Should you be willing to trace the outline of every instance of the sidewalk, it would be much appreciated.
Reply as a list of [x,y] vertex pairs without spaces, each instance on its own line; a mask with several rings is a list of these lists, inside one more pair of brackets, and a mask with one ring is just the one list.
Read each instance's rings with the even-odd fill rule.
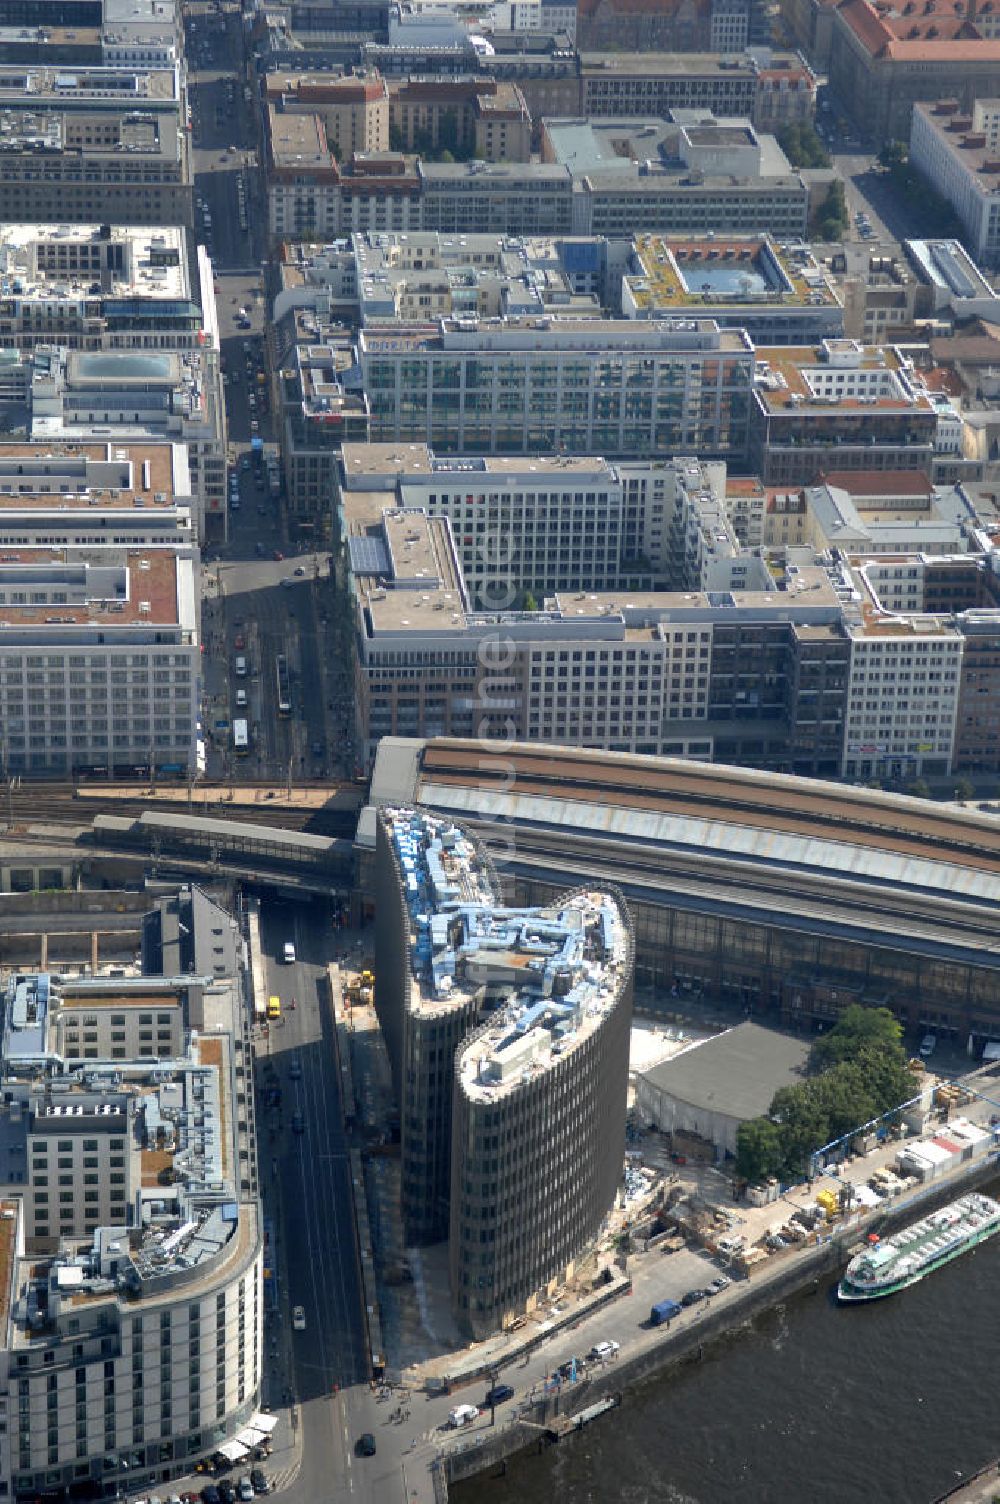
[[1000,1460],[987,1465],[967,1481],[958,1483],[953,1489],[935,1499],[931,1504],[993,1504],[1000,1496]]
[[[281,1418],[272,1435],[272,1454],[266,1469],[271,1475],[273,1493],[289,1488],[298,1476],[302,1462],[302,1429],[291,1386],[291,1355],[287,1322],[281,1316],[280,1291],[288,1288],[284,1270],[283,1243],[278,1233],[280,1222],[271,1187],[278,1185],[273,1176],[266,1178],[260,1165],[258,1174],[263,1221],[274,1242],[270,1252],[274,1276],[274,1300],[269,1305],[265,1286],[264,1319],[264,1360],[262,1365],[261,1406]],[[248,926],[251,971],[255,986],[266,992],[266,970],[260,945],[258,916],[254,913]],[[254,1047],[254,1089],[259,1093],[261,1084],[257,1072],[261,1039],[255,1030]],[[264,1118],[258,1101],[257,1122],[262,1125]],[[263,1146],[258,1142],[258,1156],[262,1158]]]

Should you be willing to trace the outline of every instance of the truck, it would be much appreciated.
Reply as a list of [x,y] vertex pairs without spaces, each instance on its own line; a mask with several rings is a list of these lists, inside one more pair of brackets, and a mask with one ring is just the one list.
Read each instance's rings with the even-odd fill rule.
[[655,1326],[666,1324],[676,1316],[680,1315],[682,1311],[681,1305],[674,1300],[666,1299],[653,1305],[650,1312],[650,1325]]
[[469,1404],[462,1404],[453,1408],[449,1414],[449,1423],[454,1429],[459,1429],[474,1422],[478,1418],[479,1412],[477,1407]]

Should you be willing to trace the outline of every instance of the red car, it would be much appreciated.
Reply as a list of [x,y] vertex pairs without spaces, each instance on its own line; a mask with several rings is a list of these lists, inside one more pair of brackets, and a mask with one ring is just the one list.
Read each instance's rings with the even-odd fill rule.
[[240,652],[244,650],[246,645],[244,635],[241,633],[237,633],[234,640],[234,645],[235,651]]
[[279,562],[284,560],[284,554],[279,550],[275,550],[273,556],[274,560]]

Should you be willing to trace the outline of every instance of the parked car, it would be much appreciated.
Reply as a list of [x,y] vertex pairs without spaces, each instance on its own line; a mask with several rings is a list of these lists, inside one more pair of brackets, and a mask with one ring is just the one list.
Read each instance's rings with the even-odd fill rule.
[[292,1327],[294,1331],[301,1332],[306,1330],[306,1319],[304,1307],[300,1305],[293,1306],[292,1317]]
[[218,1487],[213,1483],[207,1485],[202,1489],[201,1494],[202,1504],[221,1504],[221,1496]]
[[587,1356],[590,1361],[606,1361],[617,1356],[620,1349],[619,1343],[613,1340],[604,1340],[594,1345]]
[[488,1408],[508,1401],[514,1397],[514,1388],[508,1384],[498,1384],[487,1390],[483,1403],[483,1408]]
[[256,1495],[266,1495],[270,1490],[269,1482],[262,1469],[256,1467],[251,1470],[250,1479]]
[[238,1500],[243,1504],[252,1504],[255,1492],[249,1476],[244,1476],[239,1479],[237,1486],[237,1492]]
[[927,1059],[935,1052],[937,1040],[934,1034],[928,1033],[923,1038],[919,1048],[919,1054],[921,1058]]
[[709,1295],[715,1295],[721,1293],[730,1286],[731,1280],[724,1275],[720,1275],[711,1281],[707,1288]]
[[681,1305],[685,1307],[690,1307],[708,1298],[707,1291],[702,1288],[696,1288],[686,1292],[681,1301]]
[[238,1504],[236,1489],[232,1483],[228,1480],[222,1480],[218,1486],[219,1493],[222,1504]]

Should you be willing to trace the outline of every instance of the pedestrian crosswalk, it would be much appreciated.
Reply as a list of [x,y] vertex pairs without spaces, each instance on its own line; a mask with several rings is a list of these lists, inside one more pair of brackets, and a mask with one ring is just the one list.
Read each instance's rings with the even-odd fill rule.
[[288,1465],[271,1473],[272,1493],[278,1494],[292,1486],[298,1477],[301,1464],[301,1456],[296,1456]]

